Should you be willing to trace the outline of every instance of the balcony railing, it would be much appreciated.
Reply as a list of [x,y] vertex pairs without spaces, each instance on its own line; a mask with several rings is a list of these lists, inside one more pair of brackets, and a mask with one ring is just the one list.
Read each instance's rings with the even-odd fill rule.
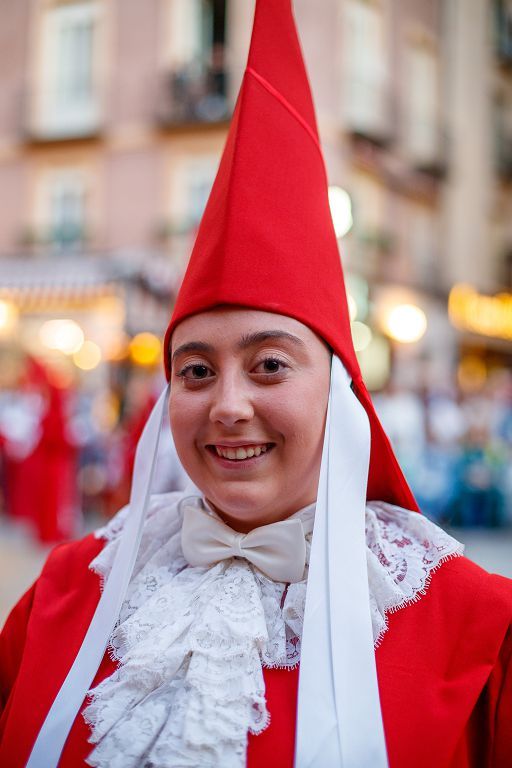
[[216,123],[226,121],[229,117],[229,109],[227,97],[227,77],[224,69],[192,64],[191,65],[166,73],[162,79],[159,90],[157,109],[157,118],[160,124],[168,126],[196,123]]
[[31,227],[24,228],[19,237],[19,244],[25,252],[31,254],[64,253],[75,252],[82,249],[90,242],[90,231],[82,224],[70,222],[64,222],[58,225],[37,228]]

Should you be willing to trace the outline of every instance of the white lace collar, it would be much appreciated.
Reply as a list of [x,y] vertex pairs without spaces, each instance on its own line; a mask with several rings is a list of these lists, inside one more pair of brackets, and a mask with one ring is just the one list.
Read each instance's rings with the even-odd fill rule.
[[[154,498],[145,526],[134,572],[118,624],[111,638],[111,651],[120,668],[90,692],[91,702],[83,714],[91,727],[94,748],[87,762],[100,768],[235,767],[245,766],[248,731],[258,734],[269,724],[262,667],[294,667],[300,659],[300,646],[307,580],[288,586],[272,581],[244,560],[233,558],[209,568],[190,567],[183,558],[180,541],[182,494],[166,494]],[[387,614],[419,598],[425,591],[432,573],[445,559],[462,553],[462,545],[424,517],[385,503],[370,503],[366,511],[368,572],[374,641],[377,646],[387,628]],[[109,541],[90,567],[104,579],[110,571],[127,511],[123,510],[97,535]],[[312,515],[312,506],[295,514]],[[309,558],[310,535],[306,538]]]

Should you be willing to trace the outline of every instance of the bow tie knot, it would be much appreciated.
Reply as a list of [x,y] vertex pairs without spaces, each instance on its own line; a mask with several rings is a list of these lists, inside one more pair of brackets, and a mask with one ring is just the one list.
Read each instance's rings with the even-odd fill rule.
[[256,528],[246,534],[234,531],[222,521],[200,506],[185,506],[181,536],[182,550],[185,558],[191,566],[209,567],[221,561],[234,557],[244,558],[258,568],[264,574],[275,581],[294,583],[303,580],[306,561],[306,550],[305,535],[313,530],[313,517],[305,521],[297,517],[290,518]]
[[243,542],[246,537],[246,535],[236,532],[234,532],[233,543],[232,548],[238,557],[245,557],[243,550]]

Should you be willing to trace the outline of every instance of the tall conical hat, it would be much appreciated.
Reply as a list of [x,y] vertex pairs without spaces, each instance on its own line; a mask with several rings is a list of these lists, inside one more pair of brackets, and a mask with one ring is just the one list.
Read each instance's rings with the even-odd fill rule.
[[326,172],[318,135],[311,93],[291,8],[291,0],[257,0],[250,52],[227,141],[168,330],[165,344],[166,366],[169,372],[169,344],[173,328],[186,317],[221,305],[243,306],[288,315],[307,325],[326,341],[342,361],[352,380],[352,386],[368,415],[372,432],[368,498],[388,501],[416,510],[416,504],[377,416],[362,378],[352,341],[348,308],[338,245],[329,209]]

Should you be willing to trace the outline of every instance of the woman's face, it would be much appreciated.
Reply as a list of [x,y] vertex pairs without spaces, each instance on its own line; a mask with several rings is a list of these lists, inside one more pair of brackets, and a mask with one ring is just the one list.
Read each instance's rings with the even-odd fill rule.
[[306,326],[292,318],[262,311],[224,308],[199,314],[183,320],[172,335],[172,369],[170,403],[170,419],[177,452],[189,476],[230,526],[242,532],[264,524],[283,519],[316,499],[330,376],[330,354],[325,344]]

